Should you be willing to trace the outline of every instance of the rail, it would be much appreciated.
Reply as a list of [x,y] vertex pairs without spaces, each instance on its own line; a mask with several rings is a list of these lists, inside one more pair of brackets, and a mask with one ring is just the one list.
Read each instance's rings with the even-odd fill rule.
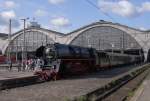
[[143,67],[138,69],[134,71],[133,71],[130,73],[125,75],[118,79],[114,80],[113,80],[109,83],[100,88],[88,93],[85,95],[83,95],[72,100],[75,101],[100,101],[104,99],[112,94],[120,88],[126,84],[130,81],[132,80],[141,74],[148,69],[149,69],[149,66],[150,64],[146,64],[142,66]]

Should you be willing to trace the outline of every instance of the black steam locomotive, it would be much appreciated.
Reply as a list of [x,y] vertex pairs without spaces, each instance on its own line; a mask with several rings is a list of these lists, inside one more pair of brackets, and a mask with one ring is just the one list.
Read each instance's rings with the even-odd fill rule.
[[36,50],[36,56],[41,58],[45,61],[43,71],[54,67],[56,69],[57,75],[62,76],[67,75],[82,74],[88,72],[97,71],[103,69],[110,68],[118,66],[126,65],[131,64],[138,64],[143,62],[143,54],[137,55],[132,55],[119,53],[100,51],[98,51],[92,48],[88,48],[70,45],[55,43],[56,44],[51,44],[44,46],[42,46]]

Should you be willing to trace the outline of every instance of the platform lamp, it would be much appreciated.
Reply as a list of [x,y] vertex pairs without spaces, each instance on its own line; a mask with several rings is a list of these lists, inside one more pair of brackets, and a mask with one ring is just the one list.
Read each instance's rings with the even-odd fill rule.
[[23,28],[23,41],[22,54],[22,67],[23,65],[23,60],[27,60],[27,56],[25,48],[26,48],[25,41],[25,32],[26,28],[25,30],[26,26],[26,21],[30,18],[24,18],[19,20],[22,20],[24,25]]

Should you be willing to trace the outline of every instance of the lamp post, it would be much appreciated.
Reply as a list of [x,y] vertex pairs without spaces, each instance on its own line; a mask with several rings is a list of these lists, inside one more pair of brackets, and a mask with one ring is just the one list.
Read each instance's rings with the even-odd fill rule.
[[12,22],[10,18],[9,23],[9,30],[8,39],[9,43],[8,52],[8,60],[10,63],[11,59],[10,55],[11,51],[11,22]]
[[112,62],[113,60],[113,49],[115,46],[115,44],[113,43],[111,43],[112,51]]
[[111,44],[112,50],[112,55],[113,53],[113,49],[115,46],[112,42]]
[[22,67],[23,65],[23,60],[26,60],[27,58],[26,50],[25,49],[26,47],[25,42],[26,44],[25,39],[25,30],[26,24],[26,20],[30,19],[28,18],[22,18],[24,19],[20,19],[22,20],[24,25],[23,28],[23,41],[22,54]]
[[122,55],[124,53],[125,45],[125,38],[124,33],[123,31],[122,38]]

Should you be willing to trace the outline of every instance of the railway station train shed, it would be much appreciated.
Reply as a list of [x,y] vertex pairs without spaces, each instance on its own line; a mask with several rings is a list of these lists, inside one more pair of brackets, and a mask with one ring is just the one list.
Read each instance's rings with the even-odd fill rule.
[[[22,46],[23,47],[24,45],[24,50],[29,53],[34,51],[39,47],[42,45],[57,43],[68,44],[81,46],[86,47],[90,47],[98,49],[96,50],[113,49],[141,49],[141,47],[144,51],[145,55],[146,56],[150,47],[150,31],[144,31],[116,23],[109,22],[102,20],[101,19],[100,21],[87,25],[67,34],[62,33],[46,29],[40,27],[40,25],[35,22],[31,22],[31,25],[26,28],[25,32],[25,36],[24,37],[23,31],[23,30],[17,32],[11,35],[11,39],[9,40],[8,38],[0,36],[0,42],[4,44],[0,44],[0,49],[2,54],[6,54],[10,49],[12,54],[13,55],[17,57],[15,58],[19,58],[18,53],[21,53],[23,50]],[[22,38],[25,37],[25,40]]]

